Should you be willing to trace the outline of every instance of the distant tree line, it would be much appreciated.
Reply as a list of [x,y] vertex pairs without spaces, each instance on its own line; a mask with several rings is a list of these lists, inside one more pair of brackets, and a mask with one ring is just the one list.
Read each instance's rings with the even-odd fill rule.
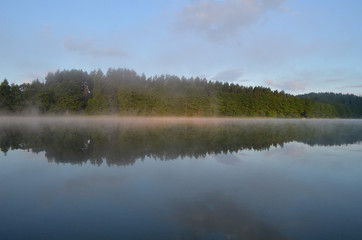
[[362,114],[362,98],[352,95],[346,95],[330,93],[320,94],[310,94],[298,96],[287,94],[283,91],[273,91],[269,88],[261,87],[247,87],[236,84],[208,81],[206,79],[178,77],[173,75],[163,75],[146,78],[145,74],[139,75],[134,71],[127,69],[109,69],[106,74],[99,70],[88,73],[81,70],[66,70],[49,73],[46,77],[44,83],[37,80],[19,85],[13,84],[9,85],[6,79],[0,84],[0,113],[5,114],[19,113],[64,114],[109,114],[155,116],[230,116],[253,117],[330,118],[360,118]]
[[338,93],[308,93],[310,94],[298,95],[297,97],[305,99],[312,99],[316,101],[324,104],[328,104],[332,106],[336,112],[338,117],[345,118],[361,118],[362,114],[362,98],[354,95],[348,94],[349,95]]

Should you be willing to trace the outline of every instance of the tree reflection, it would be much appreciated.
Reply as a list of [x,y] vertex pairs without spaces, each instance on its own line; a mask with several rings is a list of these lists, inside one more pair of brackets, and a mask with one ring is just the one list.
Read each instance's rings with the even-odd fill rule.
[[199,239],[210,238],[214,236],[218,239],[241,239],[260,240],[265,239],[276,240],[287,239],[274,227],[256,218],[250,210],[241,206],[233,198],[217,193],[212,193],[199,200],[191,202],[181,202],[176,205],[176,220],[185,227],[184,238],[190,239]]
[[9,123],[0,125],[0,150],[5,153],[11,149],[19,149],[30,150],[36,153],[43,151],[49,162],[80,164],[87,162],[98,165],[104,162],[110,165],[126,165],[133,164],[136,160],[148,157],[166,160],[188,157],[200,158],[210,154],[230,153],[246,149],[260,151],[269,149],[274,146],[282,146],[289,141],[296,141],[312,145],[321,145],[328,146],[332,145],[351,144],[362,140],[362,125],[360,121],[310,121],[294,120],[282,121],[260,120],[258,121],[231,121],[227,123],[209,124],[180,123],[176,124],[157,124],[134,127],[120,123],[72,124],[64,124],[60,122],[54,122],[38,124],[16,123]]

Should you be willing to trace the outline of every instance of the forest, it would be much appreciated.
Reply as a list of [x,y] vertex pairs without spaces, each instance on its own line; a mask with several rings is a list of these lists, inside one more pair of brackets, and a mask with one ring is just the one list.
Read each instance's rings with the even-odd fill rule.
[[226,116],[249,117],[308,118],[362,118],[362,97],[332,93],[313,93],[295,96],[281,91],[275,91],[265,87],[249,87],[231,83],[215,81],[208,81],[207,79],[178,77],[173,75],[164,75],[149,77],[138,74],[133,70],[119,68],[115,69],[110,68],[105,75],[101,70],[88,72],[80,70],[65,70],[47,74],[44,82],[37,80],[19,85],[11,84],[5,79],[0,83],[0,113],[6,115],[19,114],[100,115],[114,114],[124,116]]

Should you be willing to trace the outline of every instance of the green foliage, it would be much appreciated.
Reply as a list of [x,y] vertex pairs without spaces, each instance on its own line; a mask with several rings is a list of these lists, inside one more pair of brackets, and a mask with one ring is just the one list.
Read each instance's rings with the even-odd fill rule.
[[97,95],[88,101],[85,111],[89,114],[105,114],[109,112],[107,102],[104,96],[100,95]]
[[[329,112],[334,111],[337,116],[343,118],[360,118],[362,115],[362,98],[354,95],[348,94],[326,93],[311,93],[297,96],[298,98],[307,99],[312,99],[320,103],[327,104],[330,106],[328,110]],[[333,109],[332,111],[331,106]]]
[[263,87],[247,87],[231,83],[212,82],[205,79],[179,77],[171,75],[161,75],[148,78],[144,75],[138,75],[135,71],[127,69],[109,69],[105,75],[101,70],[93,71],[89,74],[80,70],[66,70],[48,74],[44,83],[36,80],[30,84],[10,85],[5,79],[0,86],[0,111],[4,113],[21,112],[28,109],[35,110],[41,113],[74,113],[103,114],[175,116],[228,116],[251,117],[310,118],[362,118],[362,98],[352,95],[346,95],[331,93],[318,94],[314,93],[298,96],[287,94],[283,91],[279,92]]
[[6,112],[10,111],[12,107],[11,104],[11,88],[9,85],[8,81],[5,78],[2,83],[0,85],[0,109],[5,112]]
[[69,71],[65,71],[59,72],[58,70],[55,74],[49,73],[46,79],[45,85],[46,85],[49,93],[53,93],[54,99],[54,103],[50,107],[50,111],[57,112],[79,112],[86,107],[86,104],[89,98],[90,92],[89,86],[91,81],[90,77],[86,72],[74,70]]

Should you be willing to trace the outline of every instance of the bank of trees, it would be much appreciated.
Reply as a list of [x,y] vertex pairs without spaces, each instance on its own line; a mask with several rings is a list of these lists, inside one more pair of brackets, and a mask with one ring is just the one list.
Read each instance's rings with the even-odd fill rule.
[[355,96],[350,94],[330,93],[311,93],[307,94],[297,96],[297,97],[305,99],[312,99],[318,102],[331,105],[335,110],[338,116],[342,118],[361,118],[362,114],[362,97]]
[[66,70],[48,74],[45,82],[35,81],[18,85],[10,85],[6,79],[0,85],[0,112],[4,114],[37,112],[43,114],[107,114],[161,116],[231,116],[254,117],[320,117],[324,118],[337,117],[351,117],[360,118],[362,114],[362,106],[361,97],[349,95],[333,94],[312,95],[295,96],[263,87],[246,87],[231,83],[213,82],[198,78],[188,78],[166,75],[147,77],[128,69],[109,69],[105,75],[101,70],[89,72],[78,70]]

